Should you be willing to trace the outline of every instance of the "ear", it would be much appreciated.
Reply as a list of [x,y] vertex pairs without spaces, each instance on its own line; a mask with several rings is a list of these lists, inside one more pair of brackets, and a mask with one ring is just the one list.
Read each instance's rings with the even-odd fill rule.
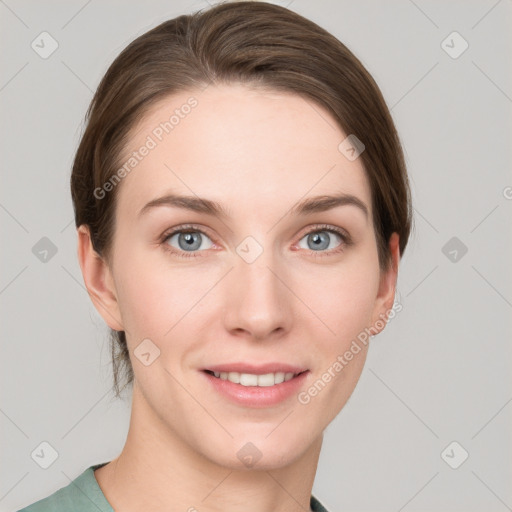
[[391,261],[389,269],[385,272],[381,272],[378,294],[377,295],[372,316],[372,321],[370,330],[373,336],[381,332],[385,327],[389,313],[393,306],[396,288],[400,255],[399,246],[399,234],[395,232],[390,236],[389,246],[389,250],[391,254]]
[[78,239],[78,258],[86,288],[91,299],[96,309],[110,328],[119,331],[124,330],[122,322],[113,278],[110,269],[107,264],[103,259],[94,249],[92,243],[88,226],[84,224],[77,229]]

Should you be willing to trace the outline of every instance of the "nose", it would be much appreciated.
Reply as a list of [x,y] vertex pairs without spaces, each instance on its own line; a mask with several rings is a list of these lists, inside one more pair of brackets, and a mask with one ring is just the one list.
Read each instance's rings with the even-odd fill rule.
[[265,251],[255,262],[248,263],[241,258],[236,261],[235,268],[231,271],[225,284],[225,304],[224,325],[229,332],[257,340],[274,339],[289,331],[293,318],[293,294],[290,290],[289,277],[284,269]]

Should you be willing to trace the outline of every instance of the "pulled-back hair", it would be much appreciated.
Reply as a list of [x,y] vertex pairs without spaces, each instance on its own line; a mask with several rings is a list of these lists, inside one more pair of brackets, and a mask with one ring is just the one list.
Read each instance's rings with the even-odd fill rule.
[[[88,225],[94,250],[109,263],[115,226],[115,210],[118,187],[101,197],[93,192],[109,181],[122,164],[121,157],[130,139],[131,131],[155,103],[174,93],[203,88],[210,84],[243,83],[278,91],[294,93],[327,109],[346,135],[355,135],[366,147],[360,156],[370,185],[373,216],[380,268],[387,271],[392,260],[388,244],[392,232],[398,232],[400,255],[403,255],[410,234],[412,219],[411,196],[403,152],[392,118],[377,84],[361,63],[342,42],[313,22],[283,7],[263,2],[242,1],[219,4],[207,10],[165,21],[132,41],[112,63],[98,86],[85,117],[86,126],[76,153],[71,176],[71,191],[77,228],[83,224]],[[133,382],[133,370],[130,361],[125,332],[111,330],[111,347],[115,393],[118,397],[122,389]]]

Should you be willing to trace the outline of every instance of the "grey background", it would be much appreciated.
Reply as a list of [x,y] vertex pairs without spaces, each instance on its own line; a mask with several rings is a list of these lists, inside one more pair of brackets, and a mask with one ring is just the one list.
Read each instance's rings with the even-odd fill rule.
[[[512,511],[511,270],[512,238],[511,113],[512,109],[511,42],[512,0],[438,1],[287,1],[278,2],[317,22],[344,42],[362,61],[375,78],[388,102],[404,145],[413,193],[416,227],[400,265],[397,299],[404,308],[372,342],[367,364],[355,392],[336,420],[328,427],[313,491],[330,511]],[[2,184],[0,194],[2,253],[0,296],[2,329],[0,425],[2,429],[1,450],[0,509],[5,512],[18,509],[64,486],[90,465],[113,459],[123,448],[129,420],[129,399],[117,401],[110,394],[111,372],[106,328],[86,294],[76,256],[76,236],[68,183],[73,155],[79,140],[83,117],[93,92],[110,63],[131,40],[162,21],[209,5],[205,1],[153,1],[148,2],[94,1],[44,2],[0,0],[0,41],[2,52],[0,84]],[[48,59],[42,59],[30,46],[42,31],[48,31],[60,46]],[[470,47],[455,60],[440,45],[452,31],[458,31]],[[45,471],[30,455],[45,440],[58,452],[58,459]],[[470,456],[458,469],[452,469],[440,455],[455,440]],[[58,252],[42,263],[31,250],[42,237],[50,238]],[[445,246],[451,238],[468,252],[453,262]],[[456,462],[461,453],[458,447],[448,455]],[[460,49],[460,41],[448,44]]]

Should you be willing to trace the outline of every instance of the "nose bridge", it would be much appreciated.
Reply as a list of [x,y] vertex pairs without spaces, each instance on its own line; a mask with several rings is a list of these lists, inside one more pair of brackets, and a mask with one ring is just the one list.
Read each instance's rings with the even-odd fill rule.
[[271,249],[261,250],[257,256],[255,252],[257,248],[249,240],[245,246],[243,241],[237,249],[238,256],[235,261],[235,267],[231,273],[228,293],[229,297],[226,321],[228,329],[241,329],[249,333],[256,338],[263,338],[280,328],[287,329],[291,314],[289,310],[289,292],[282,282],[279,269],[280,267]]

